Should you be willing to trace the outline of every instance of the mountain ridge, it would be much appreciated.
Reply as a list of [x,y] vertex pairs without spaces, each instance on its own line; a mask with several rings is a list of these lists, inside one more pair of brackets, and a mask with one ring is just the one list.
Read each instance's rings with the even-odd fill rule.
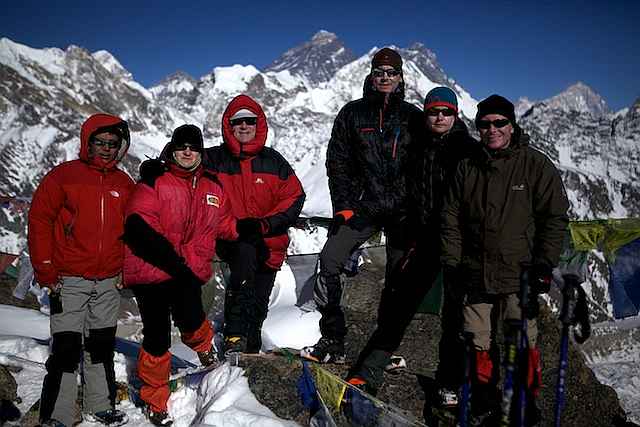
[[[157,155],[177,126],[192,122],[203,128],[206,147],[221,143],[220,122],[224,108],[235,95],[245,93],[255,98],[264,108],[270,129],[267,144],[279,150],[292,164],[308,193],[303,214],[331,216],[324,157],[334,118],[344,104],[362,96],[362,84],[370,69],[370,62],[375,48],[341,66],[331,59],[341,41],[332,33],[320,31],[309,41],[290,49],[294,67],[261,71],[253,65],[222,67],[212,67],[212,71],[197,79],[178,71],[150,89],[140,86],[117,59],[106,51],[90,52],[80,47],[33,49],[4,38],[0,40],[0,181],[0,192],[4,195],[30,196],[45,172],[60,162],[76,157],[80,124],[87,116],[98,111],[107,111],[121,116],[130,123],[133,143],[122,167],[135,177],[138,163],[146,157]],[[640,209],[640,101],[616,114],[574,108],[574,101],[581,96],[598,100],[586,85],[579,83],[553,98],[554,102],[531,102],[518,121],[532,137],[532,143],[559,166],[571,203],[572,219],[638,216]],[[457,93],[463,119],[471,126],[478,102],[441,68],[435,53],[419,42],[399,49],[405,62],[406,100],[420,107],[425,94],[435,86],[446,84]],[[16,252],[25,246],[26,216],[3,208],[0,212],[0,249]],[[331,47],[322,54],[335,71],[317,84],[296,67],[309,50],[319,53],[318,46]],[[611,315],[606,310],[600,313],[603,319]],[[567,98],[567,105],[557,105]]]

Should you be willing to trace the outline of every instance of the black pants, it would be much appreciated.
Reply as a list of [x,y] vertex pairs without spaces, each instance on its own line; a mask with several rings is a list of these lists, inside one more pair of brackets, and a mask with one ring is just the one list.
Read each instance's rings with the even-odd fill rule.
[[435,376],[438,384],[451,390],[457,390],[462,384],[464,379],[465,361],[465,357],[473,357],[469,354],[465,354],[465,343],[462,337],[463,325],[463,317],[462,313],[463,301],[453,295],[447,288],[443,288],[443,304],[441,310],[440,320],[441,324],[441,336],[438,349],[438,364]]
[[261,250],[248,242],[218,242],[218,253],[223,260],[228,263],[231,272],[230,281],[227,285],[225,296],[224,312],[225,322],[224,330],[225,336],[242,336],[247,338],[247,352],[254,353],[259,351],[261,347],[261,329],[268,312],[268,305],[270,296],[274,283],[277,271],[265,265]]
[[381,298],[378,314],[377,327],[360,353],[356,362],[351,368],[349,376],[357,375],[366,379],[373,384],[381,383],[382,378],[366,378],[373,373],[380,375],[386,363],[381,354],[387,354],[387,359],[400,345],[406,330],[433,284],[439,274],[440,266],[437,248],[432,247],[433,242],[425,242],[425,246],[419,245],[414,249],[406,251],[403,258],[395,264],[395,269],[386,277],[386,281]]
[[341,226],[335,235],[329,237],[320,255],[320,271],[314,290],[314,299],[322,316],[320,322],[320,330],[323,337],[343,340],[347,332],[345,319],[343,310],[340,304],[342,297],[342,284],[339,276],[345,263],[352,252],[379,230],[384,229],[387,238],[386,253],[385,285],[381,297],[378,313],[378,326],[384,323],[394,311],[394,301],[395,287],[399,282],[393,278],[398,270],[398,265],[406,251],[408,244],[407,231],[404,223],[390,222],[379,225],[371,225],[359,230],[354,229],[346,225]]
[[143,324],[143,339],[142,346],[146,352],[156,357],[162,356],[171,347],[171,317],[178,329],[183,333],[195,332],[201,325],[206,316],[202,308],[201,295],[201,286],[185,285],[173,280],[169,280],[158,284],[143,284],[132,287],[137,301]]

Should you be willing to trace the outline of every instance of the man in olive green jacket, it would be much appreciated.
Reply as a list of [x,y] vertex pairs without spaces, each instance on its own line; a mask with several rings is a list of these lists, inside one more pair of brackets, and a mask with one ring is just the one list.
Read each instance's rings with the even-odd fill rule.
[[[523,269],[528,271],[532,298],[537,299],[537,294],[547,292],[551,281],[551,271],[558,261],[568,222],[567,212],[569,205],[559,172],[545,155],[528,145],[529,138],[516,123],[513,104],[501,96],[493,95],[479,103],[475,122],[485,149],[483,155],[464,160],[460,163],[442,211],[443,221],[441,238],[443,268],[445,285],[464,298],[464,330],[473,334],[475,353],[472,399],[472,415],[485,416],[495,409],[491,398],[497,396],[496,377],[490,353],[497,320],[504,322],[508,335],[510,322],[521,318],[519,294]],[[539,351],[536,347],[537,328],[534,315],[529,317],[527,331],[529,343],[528,384],[532,397],[536,395],[540,385],[541,372]]]

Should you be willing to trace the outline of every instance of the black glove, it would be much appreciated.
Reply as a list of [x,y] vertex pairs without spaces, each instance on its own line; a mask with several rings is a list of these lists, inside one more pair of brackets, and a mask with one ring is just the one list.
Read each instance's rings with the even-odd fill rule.
[[163,175],[166,170],[168,169],[164,162],[158,159],[148,159],[141,163],[139,169],[140,177],[140,181],[148,185],[153,188],[155,184],[155,181],[158,177]]
[[261,220],[256,218],[244,218],[237,221],[236,229],[239,235],[239,240],[249,243],[254,244],[254,245],[262,239],[262,227]]
[[358,231],[363,231],[366,227],[370,225],[369,221],[360,215],[353,214],[347,221],[342,214],[338,214],[334,216],[334,217],[329,227],[328,232],[328,236],[330,237],[336,234],[342,225],[346,225],[352,229]]
[[370,225],[369,221],[367,219],[360,215],[353,215],[346,223],[346,225],[353,229],[357,231],[363,231],[366,227]]
[[551,283],[553,279],[552,271],[551,267],[545,264],[534,264],[531,268],[529,272],[529,284],[532,295],[536,295],[545,294],[549,292]]
[[340,214],[339,214],[335,216],[334,217],[328,229],[328,236],[330,237],[335,235],[338,231],[341,226],[346,224],[346,222],[344,216]]

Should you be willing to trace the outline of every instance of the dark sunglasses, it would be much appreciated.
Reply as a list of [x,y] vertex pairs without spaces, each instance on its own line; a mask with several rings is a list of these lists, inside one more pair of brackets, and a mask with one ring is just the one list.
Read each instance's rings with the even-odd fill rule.
[[378,78],[382,77],[386,74],[388,77],[392,78],[397,76],[401,74],[401,72],[394,69],[387,69],[389,70],[381,69],[374,69],[371,73],[373,77],[377,77]]
[[477,123],[477,128],[480,129],[489,129],[492,124],[495,128],[502,128],[511,123],[508,119],[497,119],[492,121],[488,120],[479,120]]
[[448,109],[428,109],[426,113],[427,115],[432,117],[436,117],[440,114],[444,115],[442,116],[448,117],[452,116],[456,114],[455,110],[447,108]]
[[183,151],[187,149],[189,149],[193,152],[200,152],[201,150],[197,145],[186,143],[178,143],[173,146],[174,151]]
[[109,141],[105,141],[94,137],[92,140],[92,144],[97,147],[101,147],[105,146],[110,149],[119,148],[121,144],[121,140]]
[[243,122],[250,126],[256,125],[257,121],[257,117],[245,117],[243,118],[239,118],[230,120],[230,123],[232,127],[241,125]]

